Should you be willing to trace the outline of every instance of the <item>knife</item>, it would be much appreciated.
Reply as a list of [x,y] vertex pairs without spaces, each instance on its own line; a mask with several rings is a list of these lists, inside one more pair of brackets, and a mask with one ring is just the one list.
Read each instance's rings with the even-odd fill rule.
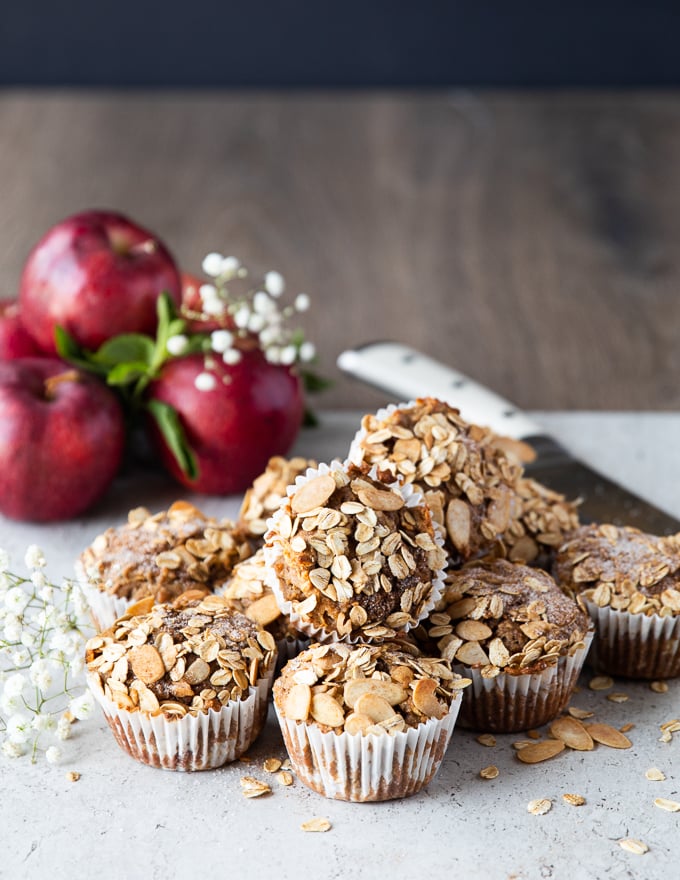
[[570,498],[578,497],[583,499],[579,510],[581,520],[634,526],[648,533],[662,535],[680,531],[680,521],[601,474],[576,458],[526,414],[505,399],[463,374],[401,343],[386,341],[369,343],[341,353],[337,362],[342,371],[399,399],[406,400],[429,396],[438,398],[458,408],[467,421],[488,427],[499,434],[529,443],[536,452],[536,459],[525,466],[525,474]]

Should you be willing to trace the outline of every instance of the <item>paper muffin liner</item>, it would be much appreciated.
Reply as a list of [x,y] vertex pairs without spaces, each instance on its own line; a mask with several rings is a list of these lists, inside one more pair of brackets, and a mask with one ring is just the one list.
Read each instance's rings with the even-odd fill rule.
[[[275,565],[282,555],[279,545],[271,546],[265,544],[264,553],[267,566],[266,584],[273,590],[278,605],[283,614],[288,616],[292,625],[311,641],[321,643],[329,643],[339,641],[355,644],[365,641],[367,637],[361,632],[355,636],[348,634],[341,637],[337,632],[321,627],[315,627],[296,612],[293,602],[285,599],[281,582],[275,571]],[[335,460],[329,464],[321,464],[316,468],[308,468],[304,474],[297,477],[294,485],[287,487],[288,496],[292,495],[304,484],[317,476],[337,470],[344,471],[351,462]],[[430,598],[421,611],[417,622],[424,620],[434,609],[444,591],[445,567],[432,573],[432,588]],[[422,493],[411,484],[396,481],[385,485],[399,491],[407,507],[415,507],[426,504]],[[439,547],[445,546],[441,527],[432,519],[434,533],[433,538]],[[283,509],[279,509],[267,522],[268,531],[274,528],[284,514]],[[404,634],[418,624],[407,623],[397,631]],[[373,466],[367,475],[377,480],[377,467]]]
[[274,705],[293,770],[302,783],[325,797],[354,802],[373,802],[407,797],[417,793],[430,782],[440,767],[448,746],[462,701],[457,695],[450,705],[448,713],[440,720],[432,718],[414,728],[392,734],[373,735],[322,732],[316,725],[293,721],[283,717]]
[[119,708],[115,703],[107,699],[97,687],[89,686],[100,706],[119,746],[132,757],[143,763],[157,768],[180,771],[196,771],[213,769],[235,760],[245,753],[261,732],[267,716],[269,692],[274,672],[272,667],[267,676],[260,679],[255,687],[251,686],[247,699],[230,701],[218,711],[210,710],[193,715],[188,714],[181,718],[168,718],[161,714],[153,716],[139,710],[133,712]]
[[301,636],[298,638],[284,638],[276,641],[277,654],[276,669],[277,674],[286,664],[289,660],[293,659],[300,653],[308,648],[310,644],[310,640],[305,637]]
[[640,679],[662,679],[680,677],[680,615],[665,617],[654,614],[650,616],[612,609],[608,606],[602,607],[582,597],[583,603],[596,626],[596,635],[589,662],[599,671],[612,675]]
[[116,620],[124,614],[129,606],[135,601],[128,598],[122,598],[108,593],[98,587],[96,583],[89,579],[81,563],[77,560],[75,568],[77,582],[82,591],[89,606],[90,616],[94,625],[98,632],[104,631],[113,625]]
[[455,671],[472,680],[472,685],[465,689],[460,714],[460,726],[485,732],[508,733],[539,727],[560,714],[567,706],[593,639],[593,633],[589,631],[584,638],[583,646],[570,655],[561,656],[556,663],[538,672],[515,675],[502,672],[494,678],[484,678],[479,669],[457,664],[453,667]]

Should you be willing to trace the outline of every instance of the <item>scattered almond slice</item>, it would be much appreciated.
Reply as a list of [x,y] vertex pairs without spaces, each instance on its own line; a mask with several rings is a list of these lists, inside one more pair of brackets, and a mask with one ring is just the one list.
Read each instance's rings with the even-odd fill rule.
[[662,694],[667,693],[669,689],[669,684],[665,681],[652,681],[649,686],[652,691],[656,693]]
[[648,852],[649,848],[645,843],[639,840],[631,838],[625,838],[618,841],[619,846],[623,849],[634,854],[641,855]]
[[622,703],[628,701],[629,697],[627,694],[619,692],[615,692],[607,695],[607,700],[617,703]]
[[498,768],[494,765],[490,765],[480,770],[479,775],[482,779],[489,780],[496,778],[499,774]]
[[585,726],[586,730],[592,738],[592,739],[601,744],[612,748],[623,749],[631,748],[632,743],[623,733],[607,724],[598,723],[594,723]]
[[613,679],[609,676],[601,675],[592,678],[589,683],[589,688],[594,691],[608,690],[609,688],[613,687],[614,683]]
[[352,679],[345,684],[343,694],[344,702],[351,708],[355,708],[358,699],[368,692],[384,699],[392,706],[399,704],[407,698],[407,691],[399,683],[391,681],[385,681],[378,679]]
[[542,799],[536,799],[529,802],[527,806],[527,811],[534,815],[543,815],[552,809],[552,800],[548,798],[544,798]]
[[655,767],[649,769],[645,772],[645,776],[648,780],[653,781],[665,781],[666,777],[662,771]]
[[657,798],[653,801],[655,806],[666,811],[673,812],[680,812],[680,802],[679,802],[664,798]]
[[303,721],[307,719],[311,707],[312,695],[311,689],[308,684],[298,683],[291,688],[286,698],[283,710],[285,717],[292,720]]
[[337,701],[329,693],[317,693],[312,696],[311,705],[311,714],[313,719],[318,723],[332,728],[341,727],[344,723],[344,714],[343,710]]
[[329,474],[322,474],[308,481],[297,490],[292,497],[291,504],[292,511],[296,514],[304,514],[312,510],[325,504],[337,488],[334,478]]
[[586,799],[582,795],[569,793],[562,794],[562,797],[564,802],[570,805],[575,806],[581,806],[586,803]]
[[331,822],[326,818],[316,817],[301,824],[301,829],[306,832],[328,832],[332,827]]
[[374,723],[378,723],[389,719],[396,714],[389,702],[382,697],[370,692],[366,692],[356,701],[355,708],[355,714],[367,716]]
[[564,716],[557,719],[551,723],[549,729],[551,734],[556,738],[572,749],[582,751],[592,750],[594,747],[594,741],[582,723],[576,719],[568,716]]
[[530,764],[539,763],[554,757],[560,753],[565,749],[565,744],[560,740],[546,740],[533,743],[517,751],[517,757],[524,763]]

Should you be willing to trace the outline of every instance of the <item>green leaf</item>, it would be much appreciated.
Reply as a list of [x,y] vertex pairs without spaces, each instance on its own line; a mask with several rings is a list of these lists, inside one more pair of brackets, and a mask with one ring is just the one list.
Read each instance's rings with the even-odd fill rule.
[[332,387],[333,383],[332,381],[309,369],[300,369],[300,375],[303,381],[305,391],[309,393],[315,393],[320,392]]
[[102,375],[106,375],[107,369],[90,361],[91,354],[82,348],[68,332],[61,325],[56,325],[54,331],[55,343],[58,355],[63,360],[80,367],[87,371]]
[[144,363],[147,367],[151,362],[155,348],[154,341],[147,335],[135,333],[117,335],[106,341],[91,357],[93,362],[111,367],[133,362]]
[[154,419],[160,431],[183,473],[192,481],[198,478],[199,470],[195,455],[188,442],[177,412],[170,404],[157,400],[150,400],[147,404],[147,408]]
[[304,412],[303,421],[303,427],[318,427],[320,423],[318,418],[314,412],[314,411],[309,408],[305,408]]
[[135,382],[142,377],[147,377],[148,366],[144,361],[130,362],[117,364],[109,369],[107,376],[107,384],[114,386],[123,386],[131,384]]

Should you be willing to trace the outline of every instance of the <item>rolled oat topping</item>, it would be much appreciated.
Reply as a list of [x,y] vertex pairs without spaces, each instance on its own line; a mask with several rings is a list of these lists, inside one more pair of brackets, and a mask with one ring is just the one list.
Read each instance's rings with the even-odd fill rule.
[[152,515],[146,508],[136,508],[129,513],[127,524],[116,528],[110,528],[98,536],[78,559],[84,575],[94,586],[111,595],[135,601],[151,595],[159,602],[169,601],[187,590],[201,588],[210,591],[223,583],[236,563],[250,555],[252,550],[247,540],[239,538],[229,520],[215,521],[187,502],[177,501],[166,511]]
[[582,526],[560,549],[556,557],[555,570],[556,580],[566,592],[580,599],[591,601],[596,605],[630,613],[668,617],[680,614],[680,534],[666,537],[658,537],[644,533],[634,528],[605,524]]
[[381,735],[405,731],[408,727],[415,727],[431,718],[439,719],[446,715],[456,692],[468,685],[469,681],[452,672],[447,662],[421,656],[417,649],[405,650],[397,643],[351,645],[336,642],[332,645],[314,645],[287,663],[274,687],[274,700],[281,715],[290,720],[314,724],[324,732]]
[[416,485],[423,493],[436,519],[446,530],[448,551],[454,563],[488,552],[511,524],[513,486],[521,474],[521,467],[514,456],[510,457],[495,443],[496,437],[490,430],[469,424],[461,417],[459,411],[438,400],[425,398],[408,407],[394,409],[383,418],[376,415],[364,415],[361,430],[353,443],[350,458],[355,464],[368,463]]
[[153,605],[152,597],[135,604],[112,628],[90,639],[85,647],[89,684],[122,709],[179,718],[213,709],[217,711],[229,701],[248,698],[248,689],[269,673],[275,658],[276,649],[273,637],[242,615],[231,610],[223,598],[211,595],[196,599],[187,593],[171,605]]
[[564,595],[547,572],[501,560],[486,563],[470,563],[462,569],[448,573],[444,595],[422,628],[430,641],[434,641],[443,658],[452,662],[479,668],[483,678],[493,678],[502,672],[517,674],[539,671],[567,654],[572,654],[582,646],[590,625],[588,617],[573,600]]
[[315,461],[299,457],[288,460],[278,455],[270,459],[264,472],[257,478],[246,492],[237,520],[237,529],[260,544],[267,529],[267,521],[278,508],[285,497],[287,487],[294,484],[296,477],[304,473],[306,469],[318,465]]
[[419,496],[368,475],[367,468],[344,467],[339,464],[297,484],[272,520],[265,549],[268,563],[285,602],[290,602],[292,619],[343,637],[383,639],[416,624],[431,601],[446,560],[439,535],[428,508]]

